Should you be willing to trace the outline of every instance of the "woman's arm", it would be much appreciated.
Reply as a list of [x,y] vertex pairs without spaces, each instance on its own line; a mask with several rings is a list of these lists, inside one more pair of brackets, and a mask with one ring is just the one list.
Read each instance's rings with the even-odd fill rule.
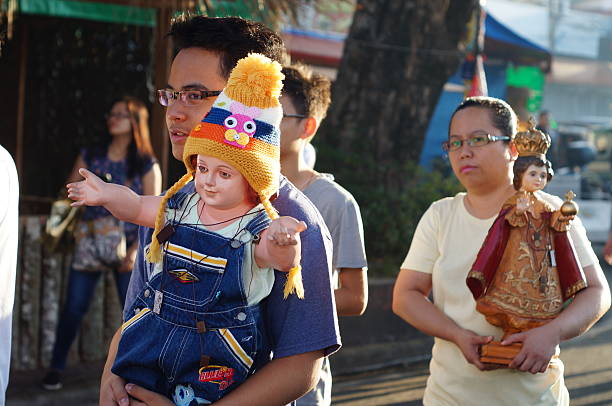
[[559,316],[543,326],[521,333],[510,335],[502,344],[510,344],[516,342],[523,342],[523,348],[511,363],[509,367],[533,373],[544,372],[548,365],[557,345],[562,341],[581,335],[600,319],[610,307],[610,290],[600,265],[597,263],[583,268],[587,283],[587,287],[575,295],[571,304],[561,312]]
[[88,170],[82,168],[78,170],[85,180],[67,185],[68,193],[68,197],[74,200],[73,206],[103,206],[111,212],[114,216],[120,220],[129,222],[148,227],[154,227],[156,215],[162,198],[158,196],[140,196],[127,187],[122,185],[107,183]]
[[394,287],[392,308],[394,313],[410,324],[425,333],[454,343],[458,346],[467,361],[481,370],[487,369],[479,360],[479,345],[489,343],[494,337],[490,336],[480,336],[459,326],[439,309],[429,300],[428,296],[432,288],[432,278],[430,274],[407,269],[401,269]]
[[162,178],[160,168],[157,162],[155,162],[147,173],[142,177],[143,185],[143,195],[148,196],[157,196],[161,194],[162,188]]

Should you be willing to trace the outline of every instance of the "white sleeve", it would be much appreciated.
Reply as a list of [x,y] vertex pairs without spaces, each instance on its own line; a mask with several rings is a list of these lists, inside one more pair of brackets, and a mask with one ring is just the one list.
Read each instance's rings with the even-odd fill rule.
[[587,237],[586,230],[578,215],[572,222],[569,232],[569,236],[576,252],[581,268],[598,263],[598,259]]

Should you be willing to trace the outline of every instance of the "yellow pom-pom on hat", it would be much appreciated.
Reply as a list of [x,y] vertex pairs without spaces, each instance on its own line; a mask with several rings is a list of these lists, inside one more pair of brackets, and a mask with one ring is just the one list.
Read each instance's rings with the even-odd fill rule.
[[[258,195],[264,208],[271,219],[275,219],[279,217],[269,199],[278,192],[280,169],[280,124],[283,114],[279,99],[284,78],[281,65],[260,54],[250,54],[239,61],[231,73],[225,88],[215,101],[210,111],[198,125],[192,130],[184,145],[183,160],[188,173],[167,192],[160,207],[153,238],[147,257],[149,261],[156,262],[161,259],[161,248],[157,240],[157,236],[163,225],[167,200],[191,180],[191,175],[196,169],[192,163],[192,157],[199,154],[215,157],[228,163],[241,173]],[[294,291],[298,297],[303,298],[304,293],[300,265],[290,270],[285,287],[285,298]]]

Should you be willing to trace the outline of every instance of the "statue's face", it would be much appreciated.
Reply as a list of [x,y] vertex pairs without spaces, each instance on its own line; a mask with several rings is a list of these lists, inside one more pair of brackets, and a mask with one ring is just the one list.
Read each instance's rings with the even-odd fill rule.
[[524,173],[522,178],[521,189],[523,191],[532,192],[543,189],[547,183],[547,171],[546,166],[542,166],[530,165]]

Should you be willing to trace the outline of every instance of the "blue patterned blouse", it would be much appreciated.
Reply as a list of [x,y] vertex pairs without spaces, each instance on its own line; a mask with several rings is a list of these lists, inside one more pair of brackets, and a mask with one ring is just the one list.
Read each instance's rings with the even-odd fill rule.
[[[139,194],[143,194],[143,182],[142,178],[151,168],[155,162],[155,158],[149,158],[145,163],[142,169],[141,173],[131,179],[127,178],[128,171],[127,164],[127,157],[119,161],[112,161],[107,156],[108,150],[108,146],[99,147],[85,148],[81,150],[81,154],[89,170],[105,180],[114,183],[128,186],[135,192]],[[100,206],[85,207],[82,217],[83,220],[91,220],[112,215],[106,209]],[[131,223],[124,223],[124,228],[126,236],[126,242],[128,246],[137,241],[138,233],[138,226]]]

